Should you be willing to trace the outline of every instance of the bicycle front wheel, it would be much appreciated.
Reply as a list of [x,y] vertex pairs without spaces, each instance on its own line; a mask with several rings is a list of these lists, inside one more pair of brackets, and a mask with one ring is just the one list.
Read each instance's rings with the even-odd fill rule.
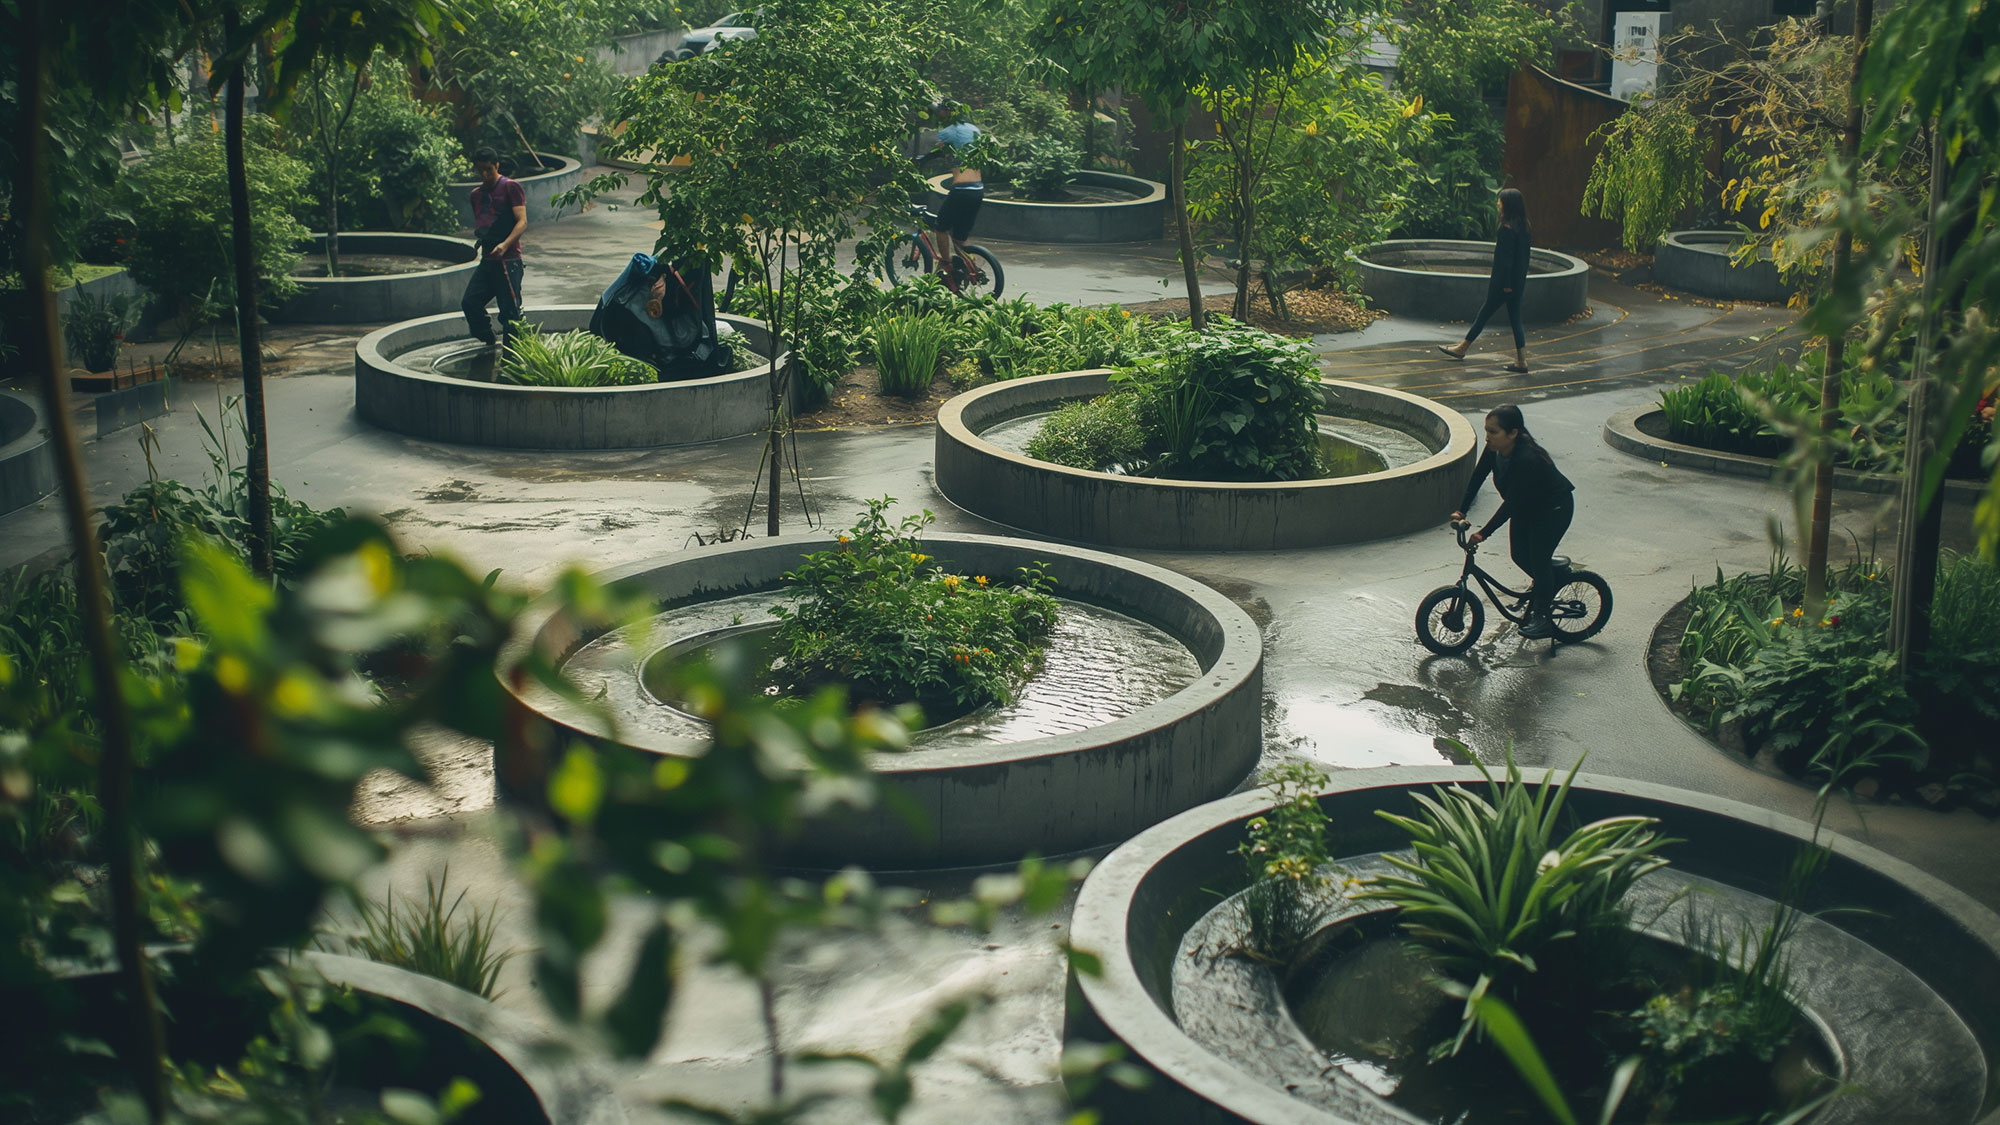
[[1604,579],[1590,571],[1572,571],[1557,589],[1550,603],[1550,619],[1554,630],[1553,639],[1559,643],[1574,643],[1596,635],[1608,622],[1613,602],[1611,589]]
[[1448,586],[1435,589],[1422,600],[1417,611],[1415,624],[1420,641],[1429,650],[1440,655],[1458,655],[1473,645],[1481,634],[1483,627],[1484,609],[1479,599],[1469,591],[1457,586]]
[[887,276],[892,285],[899,285],[931,270],[934,258],[933,253],[925,239],[914,233],[904,233],[892,240],[887,247],[884,264]]
[[997,258],[983,246],[968,244],[964,247],[966,255],[953,258],[953,277],[958,291],[962,296],[999,298],[1004,288],[1004,272]]

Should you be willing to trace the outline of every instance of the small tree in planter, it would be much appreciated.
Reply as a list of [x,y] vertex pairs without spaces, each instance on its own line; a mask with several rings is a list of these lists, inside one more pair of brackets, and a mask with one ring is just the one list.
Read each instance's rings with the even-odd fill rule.
[[[770,325],[769,534],[777,534],[786,372],[775,363],[806,307],[793,290],[799,270],[831,262],[838,244],[885,207],[896,212],[923,181],[900,149],[908,124],[934,102],[935,90],[914,68],[936,30],[928,15],[912,15],[879,0],[778,0],[762,9],[757,36],[673,65],[656,68],[627,87],[615,111],[627,128],[609,147],[613,155],[685,154],[690,163],[670,175],[655,165],[640,204],[657,208],[664,227],[656,249],[668,259],[704,262],[716,269],[727,256],[767,282],[753,288],[752,310]],[[622,173],[602,177],[573,194],[585,198],[624,183]]]

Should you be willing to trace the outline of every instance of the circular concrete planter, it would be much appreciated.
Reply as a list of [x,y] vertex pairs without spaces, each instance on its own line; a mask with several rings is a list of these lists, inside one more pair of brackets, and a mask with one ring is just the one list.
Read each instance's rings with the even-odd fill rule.
[[[1401,317],[1435,322],[1445,316],[1468,321],[1475,316],[1486,298],[1493,250],[1491,243],[1461,240],[1411,240],[1387,240],[1358,248],[1347,255],[1359,272],[1362,292],[1371,305]],[[1589,266],[1583,260],[1551,250],[1532,248],[1530,254],[1532,266],[1552,272],[1530,273],[1522,303],[1522,318],[1529,323],[1559,322],[1588,310]],[[1409,267],[1420,263],[1455,267],[1453,272],[1437,272]]]
[[[483,1097],[476,1115],[480,1121],[511,1122],[542,1121],[554,1125],[624,1125],[628,1114],[613,1092],[609,1074],[558,1045],[557,1039],[531,1021],[504,1010],[484,998],[434,978],[362,958],[308,950],[297,955],[331,983],[390,1001],[420,1018],[469,1035],[514,1073],[526,1090],[489,1089],[489,1083],[481,1083]],[[435,1064],[440,1078],[452,1075],[448,1061],[441,1059]]]
[[1463,418],[1420,397],[1383,388],[1340,382],[1321,383],[1329,412],[1395,427],[1416,435],[1436,452],[1416,463],[1366,475],[1296,482],[1220,483],[1127,477],[1054,465],[1001,449],[977,436],[1000,422],[1108,392],[1108,370],[1054,374],[995,383],[953,398],[939,412],[934,461],[935,485],[955,504],[977,515],[1036,535],[1121,548],[1221,551],[1277,550],[1371,540],[1441,524],[1459,501],[1476,454],[1474,432]]
[[[975,221],[975,235],[982,239],[1075,244],[1155,240],[1162,237],[1167,206],[1165,185],[1137,177],[1097,171],[1078,171],[1072,179],[1076,184],[1121,190],[1132,193],[1133,199],[1099,203],[1049,203],[986,198]],[[929,180],[929,201],[934,210],[946,198],[948,176],[937,176]]]
[[8,513],[32,503],[53,492],[57,485],[54,458],[48,442],[41,406],[34,397],[0,389],[0,514]]
[[[1130,840],[1100,863],[1083,886],[1072,920],[1071,944],[1102,959],[1103,975],[1077,979],[1088,1010],[1075,1031],[1122,1040],[1157,1076],[1142,1105],[1116,1105],[1112,1120],[1231,1121],[1374,1125],[1415,1121],[1326,1064],[1285,1012],[1268,972],[1261,1001],[1176,1010],[1191,980],[1175,966],[1222,894],[1241,890],[1246,880],[1234,847],[1246,837],[1245,821],[1269,808],[1268,794],[1252,792],[1189,811]],[[2000,918],[1953,888],[1867,846],[1833,836],[1832,857],[1807,909],[1860,908],[1825,920],[1809,919],[1795,948],[1794,979],[1809,1017],[1833,1043],[1848,1078],[1873,1084],[1815,1115],[1818,1125],[1889,1121],[1958,1125],[2000,1121],[1990,1064],[2000,1046]],[[1630,814],[1658,817],[1664,833],[1685,841],[1670,848],[1671,872],[1720,887],[1712,900],[1723,917],[1759,921],[1761,897],[1774,894],[1794,848],[1812,838],[1809,824],[1746,805],[1656,785],[1585,776],[1573,787],[1569,801],[1579,822]],[[1410,794],[1439,783],[1481,783],[1472,768],[1397,767],[1351,773],[1320,797],[1329,817],[1329,854],[1364,869],[1375,853],[1407,847],[1407,835],[1371,813],[1408,807]]]
[[[1229,792],[1253,769],[1261,751],[1261,637],[1255,624],[1232,602],[1204,585],[1163,569],[1102,553],[999,537],[939,533],[923,540],[940,564],[964,573],[1009,574],[1028,563],[1046,563],[1058,595],[1144,620],[1185,644],[1203,672],[1191,685],[1125,717],[1075,733],[1018,742],[964,745],[876,756],[870,765],[923,814],[915,828],[884,807],[810,825],[788,859],[802,866],[833,869],[852,864],[888,869],[1011,863],[1030,851],[1048,856],[1116,842],[1174,813]],[[689,552],[640,563],[600,577],[637,585],[666,609],[777,588],[805,554],[828,547],[823,536],[786,536]],[[614,740],[590,712],[538,689],[526,688],[518,698],[557,726],[650,755],[693,756],[706,752],[705,742],[624,731]],[[507,672],[533,650],[563,660],[596,637],[545,598],[524,616],[522,632],[501,656],[501,680],[513,692]],[[518,764],[501,762],[497,773],[535,792],[540,779],[518,777]]]
[[[378,323],[446,313],[458,309],[468,280],[479,265],[476,246],[469,240],[433,235],[380,232],[341,233],[338,244],[343,253],[395,255],[435,260],[438,266],[418,272],[365,277],[299,278],[300,293],[269,313],[268,319],[280,323],[361,324]],[[325,234],[315,234],[303,248],[308,258],[324,255]]]
[[1782,281],[1776,266],[1767,256],[1749,264],[1733,265],[1728,251],[1740,236],[1737,232],[1722,230],[1672,231],[1661,239],[1654,250],[1653,280],[1662,285],[1716,299],[1782,303],[1789,298],[1793,288]]
[[[609,450],[694,444],[759,432],[767,425],[770,366],[703,379],[630,386],[587,388],[527,387],[454,378],[398,362],[395,357],[417,348],[468,335],[463,316],[456,312],[399,323],[367,334],[356,348],[355,404],[360,418],[381,428],[426,440],[504,448],[552,450]],[[528,307],[525,318],[551,332],[587,328],[594,306]],[[768,340],[761,321],[720,315],[760,349]],[[789,353],[779,355],[780,366],[789,369]]]
[[[578,186],[583,181],[583,165],[574,158],[543,155],[544,170],[538,173],[513,178],[522,186],[526,199],[526,214],[531,229],[535,224],[553,221],[578,211],[575,207],[564,208],[554,204],[554,198]],[[471,190],[481,185],[479,180],[449,183],[447,189],[455,207],[462,227],[471,228],[474,219],[470,197]]]
[[[1774,459],[1706,449],[1656,436],[1647,429],[1665,429],[1664,412],[1656,405],[1640,405],[1620,411],[1607,420],[1602,433],[1605,443],[1618,451],[1654,462],[1707,472],[1769,480],[1778,472],[1778,462]],[[1835,469],[1834,482],[1837,489],[1890,495],[1902,489],[1902,479],[1899,475]],[[1948,480],[1943,482],[1943,493],[1947,500],[1969,504],[1976,503],[1986,488],[1980,481]]]

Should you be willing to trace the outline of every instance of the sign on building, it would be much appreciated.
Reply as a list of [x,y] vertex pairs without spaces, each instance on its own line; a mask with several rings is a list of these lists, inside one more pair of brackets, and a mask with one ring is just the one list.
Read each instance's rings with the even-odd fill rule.
[[1671,17],[1667,12],[1621,12],[1614,15],[1614,31],[1611,55],[1611,96],[1630,101],[1650,95],[1657,86],[1660,63],[1660,39],[1670,31]]

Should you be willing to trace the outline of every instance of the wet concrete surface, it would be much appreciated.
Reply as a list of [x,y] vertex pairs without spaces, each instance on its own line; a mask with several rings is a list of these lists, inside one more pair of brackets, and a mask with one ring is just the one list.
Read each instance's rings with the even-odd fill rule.
[[[1696,581],[1768,563],[1770,526],[1793,524],[1790,496],[1775,485],[1660,466],[1612,451],[1599,438],[1605,418],[1713,365],[1736,366],[1782,341],[1783,310],[1697,306],[1593,280],[1597,316],[1531,334],[1532,375],[1504,376],[1504,326],[1459,366],[1429,350],[1463,328],[1388,319],[1355,334],[1318,338],[1331,374],[1417,390],[1479,417],[1491,403],[1514,397],[1577,488],[1578,516],[1563,549],[1612,583],[1616,604],[1608,628],[1591,642],[1559,649],[1521,639],[1498,616],[1466,659],[1433,657],[1417,644],[1411,620],[1420,597],[1455,578],[1461,559],[1445,529],[1341,548],[1243,555],[1136,553],[1213,585],[1244,607],[1265,630],[1266,764],[1302,757],[1336,769],[1451,761],[1450,738],[1492,763],[1510,747],[1525,766],[1568,766],[1695,789],[1799,816],[1809,812],[1811,791],[1728,758],[1667,711],[1652,690],[1644,660],[1653,625]],[[424,443],[369,428],[352,415],[351,347],[362,330],[279,329],[271,346],[293,360],[268,386],[274,476],[299,500],[381,514],[411,548],[458,555],[476,572],[501,567],[504,581],[539,589],[567,565],[596,570],[697,547],[694,537],[743,526],[762,447],[755,437],[669,450],[579,454],[515,453]],[[920,1076],[912,1121],[1036,1122],[1061,1120],[1058,1072],[1062,1002],[1061,916],[1007,919],[989,936],[900,922],[888,936],[824,934],[787,946],[778,977],[786,1048],[895,1053],[935,1003],[970,989],[998,996]],[[430,787],[371,777],[357,797],[356,815],[392,839],[392,859],[369,882],[407,895],[449,864],[452,884],[498,912],[502,947],[533,947],[530,906],[484,827],[494,798],[487,748],[436,735],[422,744],[438,775]],[[768,1065],[752,986],[690,953],[671,1033],[649,1062],[626,1070],[622,1086],[635,1110],[667,1094],[747,1107],[761,1096]],[[939,530],[1005,532],[950,506],[930,485],[932,426],[799,435],[802,481],[784,490],[785,530],[801,531],[800,489],[821,526],[842,527],[874,496],[937,510]],[[1834,804],[1828,823],[1941,877],[1991,907],[2000,907],[2000,826],[1970,813]],[[1003,247],[1011,289],[1045,299],[1150,301],[1178,282],[1170,246]],[[632,250],[649,248],[645,215],[601,207],[530,235],[530,301],[589,302]],[[178,386],[172,413],[152,422],[159,473],[199,481],[209,469],[194,408],[213,413],[230,383]],[[101,501],[144,481],[148,467],[134,429],[84,444],[91,488]],[[54,503],[0,517],[0,565],[59,558],[62,530]],[[1876,497],[1840,494],[1836,543],[1892,545],[1893,517]],[[631,955],[650,904],[627,902],[587,979],[599,998]],[[802,1087],[839,1094],[823,1120],[863,1120],[864,1077],[856,1067],[793,1070]],[[503,1004],[545,1018],[523,958],[505,970]],[[1518,577],[1498,542],[1482,558],[1504,582]],[[930,893],[961,893],[968,875],[924,876]],[[1963,540],[1965,513],[1947,512],[1948,534]]]

